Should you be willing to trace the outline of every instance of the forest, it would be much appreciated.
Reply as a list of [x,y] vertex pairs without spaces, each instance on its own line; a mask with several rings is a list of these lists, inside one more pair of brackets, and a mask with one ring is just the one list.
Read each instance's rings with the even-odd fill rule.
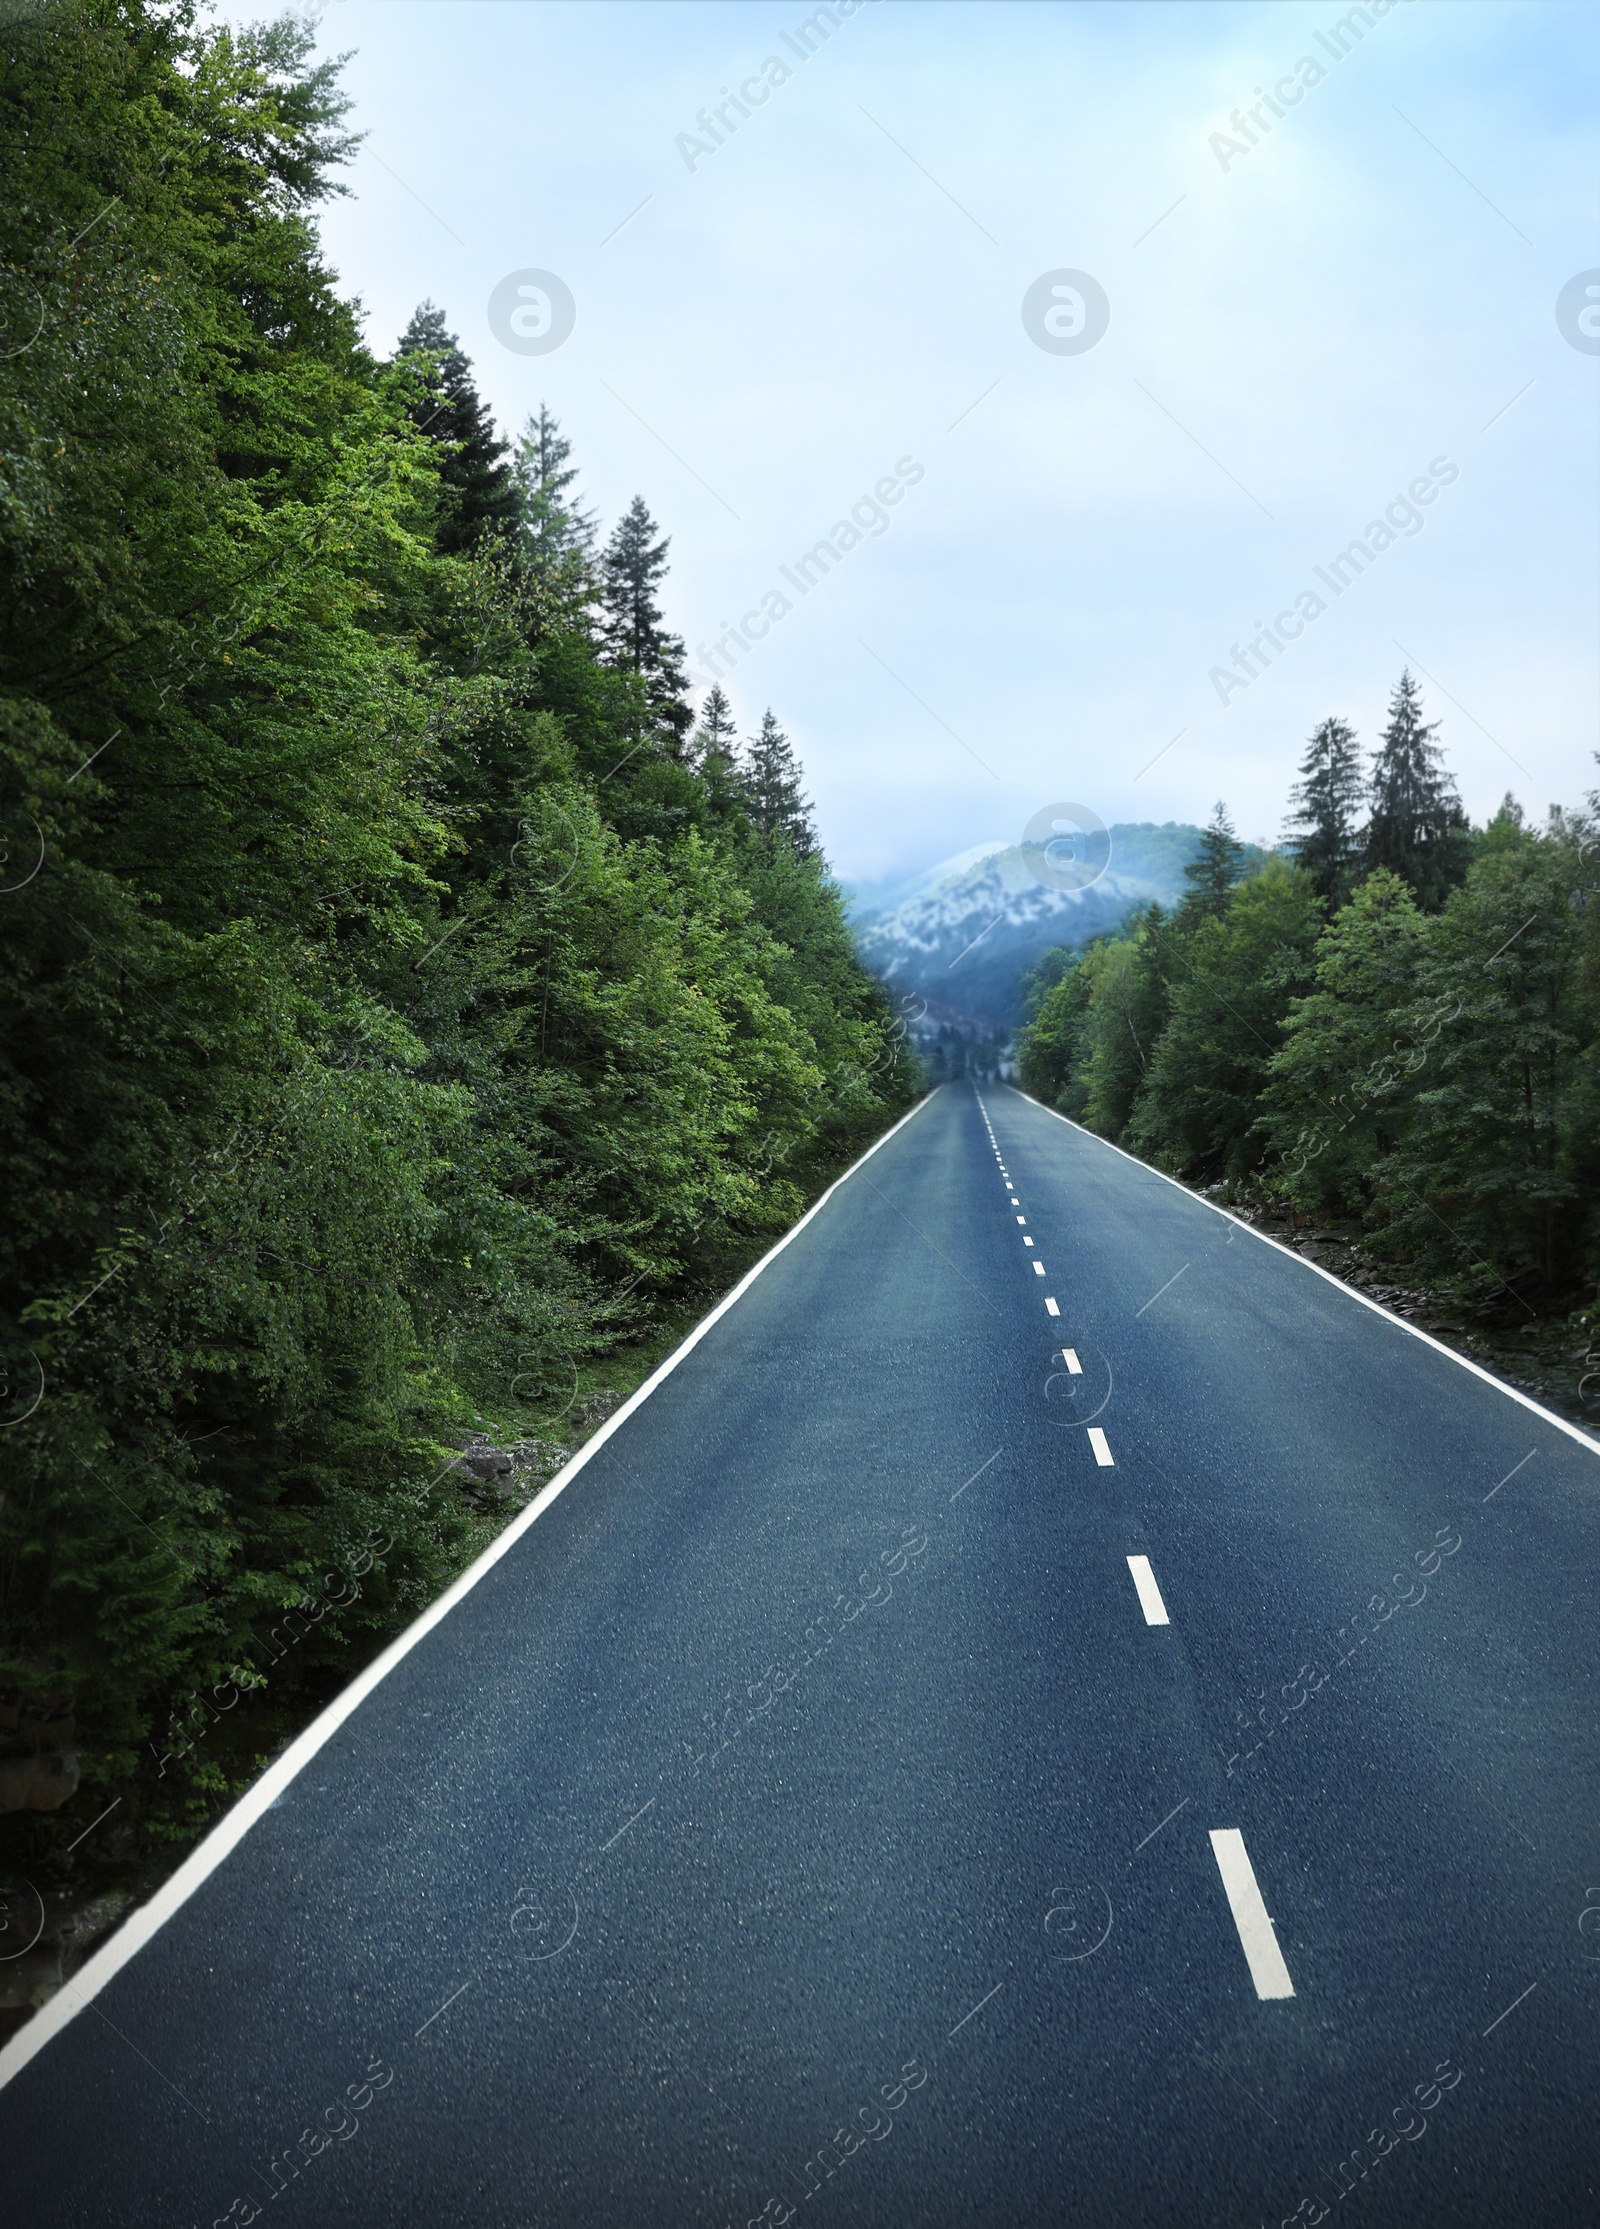
[[6,965],[0,999],[4,1492],[0,1528],[0,1855],[70,1883],[69,1843],[110,1806],[116,1815],[91,1846],[135,1864],[189,1836],[505,1522],[464,1493],[456,1456],[473,1426],[536,1432],[616,1357],[652,1356],[738,1274],[915,1094],[903,1028],[857,961],[786,734],[771,711],[737,725],[720,688],[691,712],[680,644],[660,613],[669,542],[640,498],[605,532],[582,504],[565,437],[542,407],[513,442],[492,424],[443,309],[424,303],[390,357],[374,352],[320,251],[314,213],[354,147],[336,74],[295,19],[240,34],[130,0],[6,11],[1,114],[0,758]]
[[1362,1244],[1490,1322],[1572,1311],[1575,1336],[1592,1332],[1600,1256],[1600,858],[1592,794],[1586,810],[1555,807],[1535,826],[1510,794],[1484,828],[1470,826],[1413,675],[1400,676],[1370,763],[1348,721],[1324,719],[1306,745],[1283,850],[1246,871],[1225,808],[1219,804],[1176,908],[1153,907],[1080,953],[1053,952],[1034,974],[1032,1018],[1019,1037],[1019,1080],[1042,1100],[1170,1173],[1244,1201],[1278,1203],[1302,1219],[1353,1225]]

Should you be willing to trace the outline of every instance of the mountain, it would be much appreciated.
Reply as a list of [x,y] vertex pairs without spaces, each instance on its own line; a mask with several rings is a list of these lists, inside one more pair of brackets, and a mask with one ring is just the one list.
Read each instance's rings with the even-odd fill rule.
[[999,841],[977,845],[909,879],[854,887],[849,894],[851,925],[862,960],[900,998],[926,1002],[926,1014],[913,1024],[918,1037],[953,1034],[991,1043],[1008,1038],[1023,1018],[1025,976],[1046,951],[1061,944],[1077,948],[1118,928],[1133,912],[1155,900],[1170,908],[1184,894],[1183,870],[1198,850],[1201,831],[1189,824],[1123,824],[1109,830],[1109,858],[1096,876],[1097,857],[1086,865],[1084,887],[1063,889],[1041,880],[1035,870],[1042,857],[1037,847]]

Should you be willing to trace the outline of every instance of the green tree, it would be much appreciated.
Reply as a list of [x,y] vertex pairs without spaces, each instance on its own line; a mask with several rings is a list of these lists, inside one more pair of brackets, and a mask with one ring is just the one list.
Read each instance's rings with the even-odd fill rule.
[[9,965],[0,999],[0,1160],[12,1213],[0,1271],[0,1327],[46,1369],[52,1394],[11,1436],[12,1485],[0,1518],[0,1688],[75,1691],[98,1779],[126,1772],[174,1682],[220,1679],[269,1617],[376,1525],[391,1542],[387,1573],[332,1630],[374,1629],[448,1557],[460,1521],[422,1494],[412,1308],[434,1238],[425,1179],[455,1110],[415,1078],[416,1037],[373,1005],[364,960],[406,937],[448,835],[431,792],[438,694],[403,623],[427,571],[436,453],[410,429],[396,383],[371,365],[318,257],[305,212],[342,144],[341,106],[305,26],[196,34],[185,17],[108,5],[61,8],[8,30],[5,96],[28,129],[0,134],[6,261],[33,272],[46,317],[0,393],[14,498],[0,509],[7,620],[0,669],[3,801],[44,843],[37,873],[5,897]]
[[397,362],[415,361],[421,368],[420,389],[410,409],[415,424],[446,451],[439,471],[444,495],[436,531],[438,548],[448,552],[470,550],[485,533],[511,530],[519,521],[519,498],[512,470],[505,462],[509,445],[499,437],[472,381],[472,366],[447,328],[444,312],[428,301],[416,310],[397,347]]
[[1387,868],[1410,883],[1424,911],[1435,911],[1466,872],[1471,853],[1468,824],[1434,738],[1439,724],[1423,722],[1420,691],[1407,669],[1397,682],[1370,775],[1371,810],[1364,841],[1365,869]]
[[1103,959],[1105,940],[1097,938],[1078,954],[1062,949],[1063,966],[1039,997],[1034,1014],[1018,1033],[1018,1078],[1024,1090],[1075,1119],[1082,1120],[1085,1097],[1082,1069],[1086,1056],[1085,1030],[1091,998]]
[[571,445],[547,405],[541,402],[537,414],[530,414],[514,450],[512,474],[520,499],[521,523],[529,544],[544,563],[554,566],[570,556],[586,554],[592,547],[595,529],[593,515],[583,510],[568,492],[579,477],[577,468],[569,463]]
[[1152,903],[1119,937],[1094,939],[1079,955],[1061,947],[1039,964],[1033,1016],[1018,1036],[1019,1076],[1024,1088],[1113,1141],[1122,1137],[1169,1015],[1168,981],[1176,931],[1160,906]]
[[[91,1788],[120,1784],[147,1832],[190,1828],[487,1535],[447,1471],[446,1433],[587,1361],[720,1282],[914,1086],[879,993],[856,964],[823,862],[770,858],[692,767],[631,750],[646,702],[643,671],[601,661],[579,599],[549,596],[527,537],[497,531],[518,500],[462,364],[455,392],[472,438],[446,439],[414,417],[444,319],[416,333],[425,363],[374,364],[319,252],[312,213],[348,140],[335,79],[300,22],[239,33],[135,0],[70,0],[7,26],[0,89],[0,259],[32,306],[0,391],[0,780],[8,967],[0,978],[0,1338],[13,1387],[42,1369],[48,1395],[10,1425],[0,1527],[0,1704],[72,1694]],[[171,1774],[145,1748],[196,1685],[253,1699]],[[265,1640],[294,1601],[362,1561],[361,1588],[282,1661]],[[558,503],[567,468],[542,420]]]
[[1259,1095],[1291,1001],[1309,987],[1322,906],[1307,875],[1277,859],[1231,894],[1221,915],[1209,915],[1175,948],[1170,1019],[1158,1042],[1129,1124],[1128,1142],[1166,1167],[1245,1180],[1260,1163],[1262,1148],[1253,1133]]
[[1548,834],[1533,835],[1504,820],[1428,932],[1408,1027],[1429,1011],[1448,1014],[1417,1090],[1415,1119],[1377,1176],[1390,1234],[1436,1274],[1450,1274],[1480,1292],[1493,1292],[1502,1278],[1560,1291],[1590,1253],[1596,1236],[1597,1107],[1594,1060],[1597,1018],[1584,975],[1585,930],[1600,884],[1588,830],[1556,820]]
[[674,756],[680,754],[694,715],[685,700],[686,683],[683,640],[666,630],[657,595],[667,570],[668,538],[656,539],[656,526],[642,497],[636,496],[614,531],[602,557],[603,637],[606,658],[618,669],[639,678],[649,730],[662,736]]
[[1300,767],[1300,780],[1291,791],[1290,841],[1300,866],[1309,874],[1318,892],[1331,907],[1342,905],[1350,894],[1361,852],[1359,822],[1366,787],[1355,730],[1338,717],[1328,717],[1315,728]]
[[1158,905],[1152,905],[1123,938],[1109,948],[1107,963],[1095,987],[1086,1033],[1087,1062],[1083,1072],[1085,1120],[1089,1127],[1117,1142],[1123,1138],[1150,1073],[1150,1062],[1170,1018],[1172,971],[1183,941]]
[[531,413],[513,453],[512,476],[518,497],[523,550],[538,587],[541,632],[550,624],[586,633],[598,591],[593,550],[595,522],[569,492],[578,478],[577,468],[570,463],[571,446],[548,407],[542,402],[536,415]]
[[738,791],[737,745],[736,726],[731,706],[720,684],[713,684],[702,706],[699,723],[689,748],[688,759],[718,800],[732,800]]
[[1401,1030],[1401,1016],[1412,1016],[1426,924],[1406,883],[1381,868],[1363,882],[1322,931],[1315,951],[1315,988],[1291,1002],[1284,1020],[1283,1044],[1272,1057],[1264,1080],[1258,1129],[1274,1153],[1283,1190],[1300,1206],[1360,1215],[1370,1203],[1372,1176],[1384,1154],[1391,1152],[1411,1117],[1418,1073],[1424,1069],[1449,1007],[1440,1007]]
[[1207,918],[1220,918],[1226,909],[1229,895],[1239,880],[1243,850],[1223,802],[1217,802],[1212,819],[1202,832],[1197,855],[1183,870],[1189,887],[1179,913],[1180,924],[1188,930]]
[[740,771],[742,793],[752,825],[769,843],[781,839],[801,858],[817,850],[817,840],[802,787],[802,775],[791,744],[769,706],[757,735],[748,742]]

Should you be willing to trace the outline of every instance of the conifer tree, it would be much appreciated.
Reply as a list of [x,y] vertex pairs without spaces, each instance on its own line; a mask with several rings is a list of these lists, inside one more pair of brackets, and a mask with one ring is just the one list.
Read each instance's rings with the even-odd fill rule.
[[530,414],[513,452],[512,477],[518,500],[520,530],[517,545],[521,566],[531,574],[535,586],[536,633],[551,624],[591,638],[593,630],[593,608],[600,594],[593,546],[595,521],[568,492],[579,475],[568,461],[572,446],[543,402],[536,414]]
[[1238,880],[1242,849],[1224,802],[1218,800],[1212,820],[1202,832],[1199,852],[1183,871],[1189,887],[1182,909],[1185,927],[1206,917],[1219,917],[1226,909],[1228,894]]
[[609,664],[642,677],[651,718],[664,730],[672,753],[679,756],[694,716],[685,701],[684,642],[664,629],[656,592],[666,573],[669,538],[655,539],[656,526],[642,497],[636,496],[614,531],[602,558],[603,650]]
[[732,774],[736,759],[736,728],[731,704],[719,684],[713,684],[702,706],[699,725],[691,746],[691,757],[696,767],[708,776],[726,781]]
[[518,493],[505,459],[509,446],[495,434],[493,422],[473,384],[470,363],[447,328],[443,311],[427,300],[415,312],[397,347],[396,360],[423,355],[434,359],[427,392],[412,407],[413,421],[451,451],[441,466],[441,478],[452,499],[436,528],[437,547],[447,554],[471,549],[484,533],[512,525],[518,516]]
[[1328,717],[1313,732],[1299,770],[1301,778],[1291,791],[1290,827],[1303,832],[1288,836],[1300,865],[1309,873],[1318,892],[1335,909],[1348,899],[1360,856],[1358,817],[1366,788],[1355,731],[1338,717]]
[[1450,889],[1464,879],[1471,856],[1469,825],[1434,737],[1438,724],[1423,722],[1420,691],[1407,669],[1397,682],[1371,772],[1371,815],[1366,832],[1364,864],[1368,871],[1385,866],[1411,884],[1424,910],[1438,910]]
[[748,742],[742,773],[746,807],[753,827],[768,840],[784,839],[799,857],[810,857],[819,847],[810,815],[810,806],[801,789],[801,772],[790,742],[769,707],[765,712],[759,734]]
[[586,558],[593,545],[594,518],[566,493],[578,477],[577,468],[568,464],[572,446],[547,406],[542,401],[537,414],[530,414],[514,452],[512,474],[520,499],[522,527],[528,543],[540,564],[555,570],[573,557]]

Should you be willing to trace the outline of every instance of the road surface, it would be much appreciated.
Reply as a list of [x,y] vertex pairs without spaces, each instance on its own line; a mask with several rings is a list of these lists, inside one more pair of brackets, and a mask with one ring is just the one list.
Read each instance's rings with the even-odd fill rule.
[[10,2228],[90,2224],[822,2224],[1561,2224],[1600,2219],[1600,1683],[1596,1601],[1600,1461],[1567,1429],[1240,1225],[1011,1090],[938,1091],[845,1180],[439,1620],[396,1658],[221,1859],[190,1861],[173,1913],[132,1957],[112,1945],[0,2061],[0,2211]]

